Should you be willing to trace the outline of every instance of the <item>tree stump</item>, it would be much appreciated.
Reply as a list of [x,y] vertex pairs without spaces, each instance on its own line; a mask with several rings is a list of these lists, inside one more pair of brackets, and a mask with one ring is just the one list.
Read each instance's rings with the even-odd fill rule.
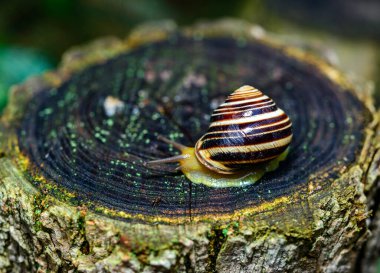
[[[60,68],[13,88],[11,98],[1,122],[0,194],[1,198],[0,231],[0,272],[346,272],[358,269],[357,258],[361,245],[368,237],[372,219],[370,209],[379,206],[376,201],[380,159],[378,117],[373,108],[371,94],[353,85],[336,70],[314,56],[283,45],[244,22],[226,20],[179,29],[171,22],[140,26],[123,41],[114,38],[104,39],[65,54]],[[288,157],[276,171],[267,174],[255,184],[243,187],[213,188],[192,183],[181,173],[173,173],[165,169],[156,170],[144,166],[144,161],[173,155],[176,151],[156,139],[159,134],[190,146],[207,130],[211,113],[230,92],[243,84],[253,85],[268,94],[293,119],[294,137]]]

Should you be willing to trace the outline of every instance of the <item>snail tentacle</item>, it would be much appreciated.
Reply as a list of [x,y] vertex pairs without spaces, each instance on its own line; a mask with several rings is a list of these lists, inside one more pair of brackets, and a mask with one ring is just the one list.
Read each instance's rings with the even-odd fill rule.
[[170,145],[177,149],[181,152],[181,154],[166,158],[153,160],[145,162],[146,167],[151,167],[155,165],[163,164],[168,163],[180,163],[180,166],[178,166],[173,170],[175,171],[182,170],[182,166],[184,161],[192,156],[193,152],[192,153],[193,148],[188,147],[179,143],[169,139],[161,135],[158,135],[157,139]]
[[145,164],[149,165],[156,164],[171,163],[178,162],[185,159],[189,157],[189,155],[185,154],[180,154],[182,155],[178,155],[162,159],[160,159],[149,161]]
[[161,135],[158,135],[157,138],[159,140],[166,143],[171,145],[181,151],[182,150],[187,149],[185,148],[189,148],[188,147],[179,143],[169,139]]

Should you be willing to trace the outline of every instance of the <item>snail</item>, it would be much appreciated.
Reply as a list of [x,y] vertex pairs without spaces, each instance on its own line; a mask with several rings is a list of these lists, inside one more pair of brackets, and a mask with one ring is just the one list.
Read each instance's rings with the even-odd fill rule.
[[164,159],[160,159],[146,162],[150,165],[175,162],[181,164],[177,169],[181,170],[190,181],[198,183],[213,187],[225,187],[242,186],[254,183],[258,180],[267,172],[275,170],[281,161],[287,157],[288,147],[292,139],[292,123],[284,111],[277,107],[273,100],[254,87],[248,85],[244,85],[232,93],[212,114],[208,131],[197,141],[194,148],[185,146],[161,136],[158,138],[181,151],[180,155]]

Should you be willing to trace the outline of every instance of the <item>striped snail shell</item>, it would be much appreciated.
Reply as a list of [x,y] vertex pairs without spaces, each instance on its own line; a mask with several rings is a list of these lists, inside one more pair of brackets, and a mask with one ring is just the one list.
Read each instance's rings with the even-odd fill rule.
[[198,140],[195,146],[195,153],[198,160],[210,170],[220,173],[231,174],[254,164],[267,162],[277,157],[285,151],[291,142],[292,136],[292,124],[288,116],[281,109],[277,107],[273,100],[254,87],[246,85],[234,91],[213,113],[211,117],[211,123],[207,133]]

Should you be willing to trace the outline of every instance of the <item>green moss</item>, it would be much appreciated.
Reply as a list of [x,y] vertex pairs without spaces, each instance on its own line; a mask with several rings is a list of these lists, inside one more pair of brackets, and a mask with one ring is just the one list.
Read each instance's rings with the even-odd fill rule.
[[224,237],[226,237],[228,233],[228,229],[226,228],[222,230],[222,233]]
[[42,212],[46,210],[49,206],[49,204],[46,199],[45,199],[43,194],[37,193],[39,194],[34,195],[33,201],[34,215],[33,213],[34,223],[34,228],[36,232],[40,231],[42,228],[42,224],[40,220],[39,221]]

